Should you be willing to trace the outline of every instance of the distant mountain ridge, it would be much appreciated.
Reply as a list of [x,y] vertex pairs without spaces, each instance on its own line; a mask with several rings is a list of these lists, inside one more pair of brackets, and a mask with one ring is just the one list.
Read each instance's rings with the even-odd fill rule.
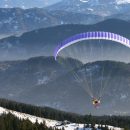
[[124,1],[118,0],[105,0],[107,1],[101,0],[88,0],[85,2],[84,2],[81,0],[73,0],[69,1],[67,0],[63,0],[60,2],[55,4],[50,6],[51,7],[46,7],[50,9],[48,10],[61,10],[61,9],[65,11],[71,12],[75,12],[87,14],[92,14],[107,17],[105,16],[110,16],[114,14],[123,14],[121,13],[125,14],[125,13],[130,11],[130,1],[128,0]]
[[[86,15],[79,13],[75,13],[64,11],[49,11],[43,8],[33,8],[29,9],[13,8],[0,8],[0,34],[2,35],[6,34],[11,35],[15,34],[18,35],[22,33],[37,29],[42,28],[65,24],[90,24],[104,20],[103,19],[103,18],[99,16],[93,15]],[[94,20],[95,18],[95,22]]]
[[[82,3],[78,1],[79,4],[75,6],[75,3],[71,8],[71,4],[64,4],[65,1],[64,1],[51,6],[47,8],[32,8],[28,9],[14,8],[0,8],[0,35],[21,35],[22,33],[41,28],[51,27],[53,26],[69,24],[81,24],[88,25],[93,24],[112,18],[112,19],[115,18],[124,20],[129,21],[129,4],[127,5],[119,5],[119,7],[114,5],[114,7],[114,9],[116,9],[116,13],[115,10],[113,10],[106,10],[106,8],[111,9],[112,9],[113,6],[113,5],[109,5],[112,6],[112,7],[106,7],[110,4],[106,5],[101,5],[89,7],[89,5],[87,5],[88,7],[86,8],[86,3]],[[95,10],[95,12],[93,8],[97,8]],[[80,8],[80,11],[77,10]],[[120,9],[121,7],[121,11],[119,11]],[[81,8],[80,5],[80,3],[81,4]],[[100,8],[101,10],[101,11],[99,10]],[[74,7],[74,12],[73,10]],[[58,8],[57,6],[58,4]]]
[[4,8],[0,8],[0,34],[17,34],[25,32],[39,28],[41,28],[54,25],[60,24],[60,21],[58,20],[50,14],[50,13],[43,9],[34,8],[30,9],[26,9],[26,10],[19,8],[10,8],[8,9]]
[[[129,36],[130,32],[130,23],[122,20],[112,19],[108,20],[106,20],[102,22],[92,25],[71,25],[73,24],[68,25],[64,25],[52,27],[47,28],[39,29],[29,32],[17,37],[13,36],[6,38],[0,40],[0,60],[10,60],[25,59],[31,57],[40,56],[44,55],[45,56],[55,55],[54,54],[55,49],[59,43],[69,37],[78,33],[80,33],[90,31],[106,31],[116,33],[124,36],[125,37],[130,38]],[[110,49],[111,49],[111,54],[113,54],[113,56],[117,56],[116,58],[114,57],[116,59],[128,62],[129,58],[127,58],[129,53],[129,48],[122,46],[119,44],[113,44],[116,42],[108,42],[108,46],[109,44],[110,46],[106,52]],[[120,57],[117,55],[116,55],[119,51],[126,52],[128,53],[123,53]],[[98,45],[95,43],[93,47],[95,47]],[[110,59],[110,57],[105,58],[108,59]],[[85,44],[88,45],[90,44]],[[96,56],[96,51],[95,54]],[[113,48],[114,46],[114,50]]]
[[[1,3],[0,7],[3,8],[12,8],[17,7],[26,9],[31,8],[37,7],[42,8],[49,5],[56,3],[56,1],[55,0],[47,1],[39,0],[35,1],[35,0],[34,1],[30,0],[26,1],[27,0],[22,0],[18,1],[20,0],[11,1],[5,0],[1,0]],[[58,0],[57,1],[58,3]]]

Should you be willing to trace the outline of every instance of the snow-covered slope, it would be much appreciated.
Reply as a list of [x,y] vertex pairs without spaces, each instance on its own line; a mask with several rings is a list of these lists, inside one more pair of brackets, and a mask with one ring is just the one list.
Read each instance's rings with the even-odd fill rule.
[[[83,130],[84,124],[80,124],[72,123],[68,121],[63,121],[65,122],[60,121],[52,120],[39,117],[34,116],[27,114],[18,112],[3,108],[4,107],[0,107],[0,115],[5,114],[11,113],[12,114],[16,117],[20,119],[27,119],[31,121],[33,123],[35,123],[37,121],[39,124],[45,122],[48,127],[55,127],[59,129],[65,128],[63,129],[67,130],[74,130],[78,128],[78,130]],[[123,128],[119,128],[111,126],[108,126],[109,129],[116,130],[123,130]],[[91,130],[91,128],[88,129],[87,127],[85,130]],[[96,124],[95,127],[96,128],[99,126]]]
[[33,123],[35,123],[37,120],[39,124],[44,122],[45,121],[47,126],[50,127],[54,127],[55,125],[60,123],[60,121],[52,120],[38,117],[23,113],[18,112],[3,108],[4,107],[0,107],[0,116],[2,114],[6,114],[10,113],[19,118],[20,119],[27,119],[31,121]]
[[76,12],[86,14],[92,14],[102,16],[104,17],[122,13],[124,14],[129,11],[130,7],[130,0],[70,0],[72,1],[66,0],[62,0],[62,1],[53,5],[48,8],[51,10],[61,10],[61,9],[65,11],[65,10],[71,12]]
[[[108,0],[107,2],[118,4],[125,4],[130,3],[130,0]],[[102,2],[104,1],[105,2],[107,1],[101,0],[93,0],[93,2],[103,3]],[[90,0],[79,0],[79,1],[84,3],[92,1]]]
[[130,3],[130,0],[116,0],[116,3],[119,4],[125,4]]

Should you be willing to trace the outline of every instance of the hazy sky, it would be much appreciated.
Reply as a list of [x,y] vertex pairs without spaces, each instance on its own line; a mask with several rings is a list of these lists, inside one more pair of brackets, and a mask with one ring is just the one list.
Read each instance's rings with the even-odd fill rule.
[[0,7],[4,8],[13,7],[29,8],[34,7],[44,7],[48,5],[53,4],[62,0],[0,0]]

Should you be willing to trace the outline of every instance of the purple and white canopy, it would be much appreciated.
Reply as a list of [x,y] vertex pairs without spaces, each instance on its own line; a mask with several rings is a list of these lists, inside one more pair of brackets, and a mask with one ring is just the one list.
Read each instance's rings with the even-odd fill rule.
[[95,39],[104,40],[108,40],[117,42],[121,44],[130,48],[130,40],[120,35],[114,33],[108,32],[97,31],[93,32],[88,32],[77,34],[61,42],[57,48],[56,48],[54,56],[56,61],[58,55],[60,51],[69,46],[80,41],[87,40]]

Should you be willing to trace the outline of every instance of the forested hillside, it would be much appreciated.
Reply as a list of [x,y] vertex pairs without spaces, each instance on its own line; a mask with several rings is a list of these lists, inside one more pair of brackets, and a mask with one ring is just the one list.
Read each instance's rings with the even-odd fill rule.
[[96,124],[107,125],[111,125],[117,127],[125,128],[125,130],[129,130],[130,128],[130,117],[128,116],[92,116],[91,114],[89,115],[80,115],[72,113],[69,113],[61,111],[46,107],[39,107],[25,104],[16,102],[3,99],[0,99],[0,106],[4,107],[5,108],[9,108],[7,109],[14,110],[20,112],[29,114],[33,115],[50,119],[62,121],[67,120],[72,122],[79,123],[92,124],[92,125]]
[[[40,124],[39,125],[37,121],[35,124],[34,124],[28,120],[21,120],[14,116],[10,114],[6,115],[4,114],[0,116],[0,130],[54,130],[54,128],[48,128],[44,122]],[[57,130],[56,128],[55,130]]]

